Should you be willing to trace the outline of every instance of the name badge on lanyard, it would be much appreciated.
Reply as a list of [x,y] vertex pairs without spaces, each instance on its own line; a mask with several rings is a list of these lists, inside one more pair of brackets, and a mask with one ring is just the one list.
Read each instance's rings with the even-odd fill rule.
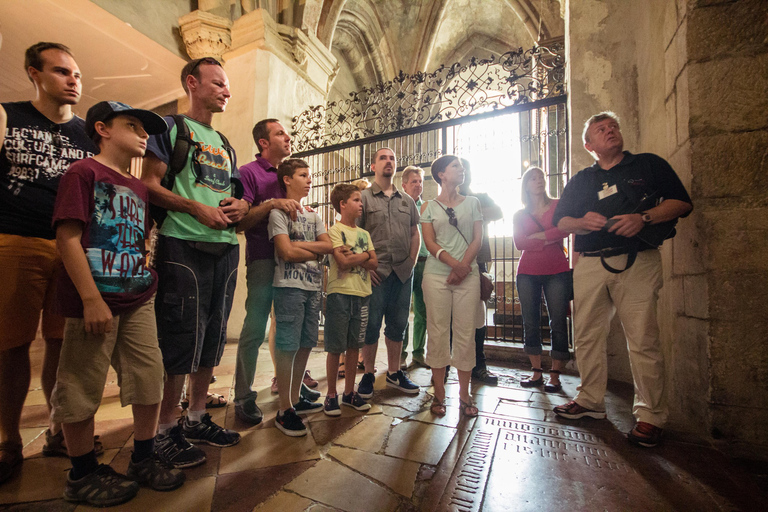
[[607,183],[603,183],[603,189],[598,192],[598,196],[600,200],[604,199],[618,192],[617,186],[613,185],[609,187]]

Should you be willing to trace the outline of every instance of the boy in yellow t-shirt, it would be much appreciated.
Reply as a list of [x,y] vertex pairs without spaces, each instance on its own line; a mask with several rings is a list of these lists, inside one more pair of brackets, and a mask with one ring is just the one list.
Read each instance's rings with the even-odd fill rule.
[[[360,347],[364,344],[364,336],[368,318],[368,305],[371,292],[371,280],[369,272],[376,270],[378,263],[369,233],[356,225],[355,221],[362,215],[363,209],[361,194],[358,188],[351,184],[339,184],[331,191],[331,203],[342,218],[327,231],[334,246],[327,286],[326,312],[324,342],[327,355],[326,364],[328,391],[324,406],[324,413],[330,416],[341,415],[336,387],[340,356],[346,350],[346,361],[356,361]],[[348,370],[345,375],[345,385],[341,403],[360,411],[368,411],[371,406],[354,389],[356,373]]]

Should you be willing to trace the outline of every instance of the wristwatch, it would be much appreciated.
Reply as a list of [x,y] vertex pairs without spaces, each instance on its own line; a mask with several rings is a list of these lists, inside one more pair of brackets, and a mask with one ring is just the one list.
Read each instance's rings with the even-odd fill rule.
[[651,216],[650,215],[648,212],[642,212],[641,215],[642,221],[647,225],[651,224],[652,220]]

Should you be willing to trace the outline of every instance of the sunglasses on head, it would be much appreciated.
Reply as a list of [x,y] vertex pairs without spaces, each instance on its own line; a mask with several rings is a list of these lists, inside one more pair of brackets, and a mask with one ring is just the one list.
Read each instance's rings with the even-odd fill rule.
[[210,57],[206,57],[198,60],[192,67],[189,72],[189,75],[193,75],[195,70],[202,64],[206,64],[215,65],[221,67],[221,63],[214,58]]

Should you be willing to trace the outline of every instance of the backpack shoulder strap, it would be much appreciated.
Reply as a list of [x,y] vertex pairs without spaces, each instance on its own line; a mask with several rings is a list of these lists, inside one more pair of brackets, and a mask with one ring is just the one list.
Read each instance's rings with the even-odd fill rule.
[[177,129],[176,138],[174,142],[173,151],[166,174],[163,180],[164,186],[170,190],[173,186],[176,175],[185,167],[189,157],[189,150],[191,145],[190,132],[183,115],[171,115]]

